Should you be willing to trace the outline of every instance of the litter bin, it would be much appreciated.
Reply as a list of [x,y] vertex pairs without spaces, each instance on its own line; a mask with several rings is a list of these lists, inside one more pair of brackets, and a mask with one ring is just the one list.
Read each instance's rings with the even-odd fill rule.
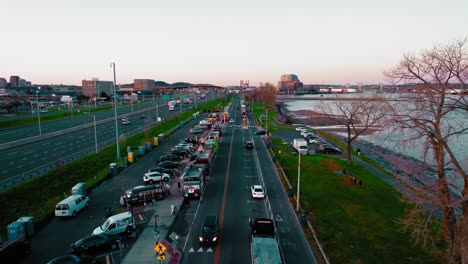
[[74,186],[72,188],[72,194],[75,195],[86,195],[86,183],[82,182],[81,182],[79,183],[78,183]]
[[287,194],[288,192],[288,197],[293,197],[294,196],[294,192],[293,189],[288,189]]
[[302,213],[300,216],[300,221],[303,225],[304,224],[307,222],[307,218],[305,214]]
[[142,156],[145,154],[145,148],[143,146],[139,146],[138,149],[138,154]]
[[117,168],[117,164],[115,163],[111,163],[109,166],[109,174],[112,176],[116,176],[118,173]]
[[129,152],[128,154],[127,152],[127,163],[134,163],[134,154],[133,152]]
[[276,156],[274,154],[272,157],[272,161],[275,162],[276,160]]
[[181,129],[184,125],[184,122],[180,121],[182,122],[179,122],[179,125]]
[[146,145],[146,150],[151,151],[152,149],[152,143],[150,142],[146,142],[145,147]]
[[158,146],[159,145],[159,141],[158,137],[153,137],[153,144],[154,146]]
[[25,223],[23,222],[22,222],[17,221],[13,222],[7,226],[7,234],[8,240],[14,241],[15,240],[19,240],[21,241],[25,239]]
[[33,236],[35,231],[34,226],[34,217],[29,216],[25,216],[18,219],[17,222],[21,222],[24,223],[26,236],[27,237],[29,238]]

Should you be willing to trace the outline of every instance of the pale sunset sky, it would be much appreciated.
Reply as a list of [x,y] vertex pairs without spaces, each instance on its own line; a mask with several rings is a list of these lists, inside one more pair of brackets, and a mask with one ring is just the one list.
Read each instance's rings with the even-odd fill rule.
[[113,80],[113,73],[109,63],[116,62],[117,83],[132,83],[134,79],[154,79],[171,83],[181,81],[193,83],[208,83],[218,85],[238,85],[240,80],[249,80],[251,85],[257,85],[261,82],[277,83],[282,74],[296,74],[304,84],[322,83],[329,84],[370,84],[386,82],[382,72],[400,61],[403,53],[422,50],[468,37],[468,0],[333,0],[329,1],[305,0],[230,0],[134,0],[0,0],[0,76],[9,80],[10,75],[17,75],[35,84],[67,84],[80,85],[83,79]]

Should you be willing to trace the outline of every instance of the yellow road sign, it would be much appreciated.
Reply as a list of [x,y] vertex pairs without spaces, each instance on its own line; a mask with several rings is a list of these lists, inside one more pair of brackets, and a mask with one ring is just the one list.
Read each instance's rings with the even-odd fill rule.
[[166,250],[167,249],[166,246],[165,246],[160,242],[159,242],[155,245],[154,250],[156,252],[160,255],[162,255]]
[[157,260],[165,260],[166,258],[165,254],[161,254],[157,256]]

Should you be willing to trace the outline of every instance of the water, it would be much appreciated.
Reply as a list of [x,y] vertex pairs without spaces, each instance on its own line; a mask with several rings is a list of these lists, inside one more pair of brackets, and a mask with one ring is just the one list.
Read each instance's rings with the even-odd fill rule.
[[[375,133],[359,137],[358,139],[370,142],[377,145],[403,155],[408,156],[420,161],[424,161],[430,165],[434,165],[434,163],[430,153],[424,157],[424,142],[421,140],[417,140],[409,142],[404,140],[409,137],[409,133],[396,133],[388,129],[384,130],[379,133]],[[468,164],[468,152],[465,150],[468,149],[468,133],[457,136],[459,137],[453,137],[449,140],[448,145],[466,172]],[[290,101],[285,103],[286,109],[290,111],[306,110],[317,111],[318,104],[323,104],[325,101],[317,100],[297,100],[297,96],[295,101]],[[467,113],[462,111],[458,112],[454,112],[450,124],[457,123],[465,127],[468,127],[468,122]],[[332,94],[326,94],[322,95],[304,95],[298,98],[334,98],[338,95]],[[341,94],[337,96],[348,98],[368,96],[372,96],[372,94],[360,93],[358,94]],[[379,94],[384,97],[393,98],[399,96],[398,94]],[[462,182],[461,179],[456,179],[457,186],[461,186]],[[346,137],[346,134],[340,134],[340,136]],[[405,141],[405,145],[401,143]]]

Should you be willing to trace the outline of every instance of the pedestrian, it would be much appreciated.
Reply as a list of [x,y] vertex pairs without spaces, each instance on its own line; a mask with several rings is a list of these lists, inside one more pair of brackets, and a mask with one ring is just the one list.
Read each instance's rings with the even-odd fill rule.
[[178,187],[179,191],[181,189],[181,185],[180,180],[177,182]]
[[360,148],[357,148],[357,153],[359,157],[361,152]]
[[353,184],[356,184],[357,178],[355,177],[353,177]]
[[361,185],[362,187],[362,180],[360,179],[358,183],[360,187]]

